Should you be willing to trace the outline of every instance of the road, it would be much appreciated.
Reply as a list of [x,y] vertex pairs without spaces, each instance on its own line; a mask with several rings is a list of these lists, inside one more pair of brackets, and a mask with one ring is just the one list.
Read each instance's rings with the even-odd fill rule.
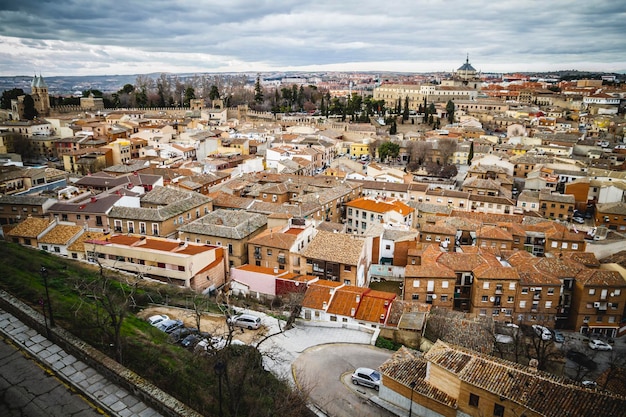
[[101,416],[85,398],[73,392],[64,384],[22,353],[18,348],[0,337],[0,416],[7,417],[32,417],[55,416],[82,417]]
[[304,392],[308,392],[312,402],[322,409],[328,416],[339,417],[373,416],[390,417],[394,415],[389,412],[366,400],[371,396],[376,394],[375,390],[360,386],[356,387],[351,384],[349,376],[356,368],[363,367],[376,368],[392,356],[392,352],[367,345],[347,344],[332,344],[316,346],[308,349],[299,356],[294,366],[294,373],[298,385]]

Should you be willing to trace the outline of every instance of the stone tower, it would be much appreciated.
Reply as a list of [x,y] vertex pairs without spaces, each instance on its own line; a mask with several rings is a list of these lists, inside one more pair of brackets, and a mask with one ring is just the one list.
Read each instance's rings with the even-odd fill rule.
[[35,108],[40,116],[45,116],[49,115],[50,109],[50,102],[48,92],[48,87],[41,75],[37,76],[36,75],[31,83],[31,95],[34,101]]

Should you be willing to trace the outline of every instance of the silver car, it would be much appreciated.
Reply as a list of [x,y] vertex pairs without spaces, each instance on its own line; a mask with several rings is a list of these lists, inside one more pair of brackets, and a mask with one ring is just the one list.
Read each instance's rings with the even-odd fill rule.
[[379,372],[375,370],[370,368],[366,368],[362,367],[355,370],[351,377],[352,383],[355,385],[360,385],[372,388],[378,391],[380,386],[381,380],[381,376]]
[[261,325],[261,321],[260,317],[248,314],[240,314],[229,318],[228,321],[231,325],[249,329],[258,329]]

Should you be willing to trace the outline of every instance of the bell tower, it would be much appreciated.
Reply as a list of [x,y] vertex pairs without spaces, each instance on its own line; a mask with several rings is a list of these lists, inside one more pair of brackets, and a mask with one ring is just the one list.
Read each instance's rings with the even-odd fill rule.
[[34,101],[35,108],[40,116],[45,116],[49,115],[50,109],[50,103],[48,91],[48,87],[41,75],[36,75],[31,83],[31,95]]

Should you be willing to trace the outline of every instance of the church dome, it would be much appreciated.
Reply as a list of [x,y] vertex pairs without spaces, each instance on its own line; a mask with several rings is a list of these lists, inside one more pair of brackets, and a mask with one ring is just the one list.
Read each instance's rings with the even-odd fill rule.
[[469,71],[476,72],[475,68],[469,63],[469,57],[467,57],[466,62],[456,71]]

